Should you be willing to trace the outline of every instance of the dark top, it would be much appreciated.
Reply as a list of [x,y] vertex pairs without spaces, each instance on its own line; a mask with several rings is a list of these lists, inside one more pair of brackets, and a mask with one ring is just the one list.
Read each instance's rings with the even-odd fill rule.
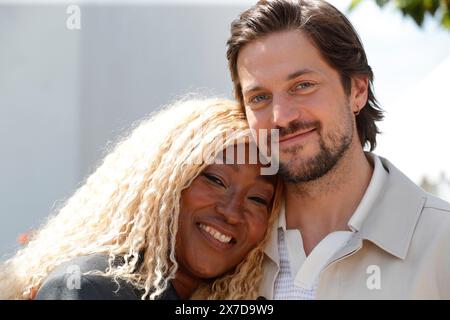
[[[140,300],[144,292],[143,290],[139,290],[130,284],[118,279],[120,286],[110,277],[96,275],[83,275],[84,272],[97,270],[105,272],[109,265],[107,255],[98,254],[78,257],[63,264],[55,269],[45,280],[43,284],[40,288],[35,298],[37,300]],[[157,299],[161,300],[176,300],[180,299],[171,282],[166,291]]]

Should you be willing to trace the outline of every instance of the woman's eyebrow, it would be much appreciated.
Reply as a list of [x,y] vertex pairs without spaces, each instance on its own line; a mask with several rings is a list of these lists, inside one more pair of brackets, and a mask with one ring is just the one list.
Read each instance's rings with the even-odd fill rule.
[[[264,182],[265,183],[269,183],[267,184],[273,185],[274,181],[274,175],[258,175],[256,178],[256,179]],[[240,170],[240,165],[238,164],[228,164],[234,171],[239,172]]]

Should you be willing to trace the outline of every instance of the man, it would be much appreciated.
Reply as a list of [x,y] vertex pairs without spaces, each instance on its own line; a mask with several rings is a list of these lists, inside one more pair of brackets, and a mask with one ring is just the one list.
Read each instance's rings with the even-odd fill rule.
[[285,195],[279,221],[265,250],[264,275],[259,294],[268,299],[450,299],[450,205],[420,189],[387,160],[363,149],[366,145],[371,152],[375,149],[378,130],[376,123],[384,117],[373,93],[373,75],[358,35],[344,15],[327,2],[318,0],[263,0],[244,12],[232,23],[227,55],[236,97],[245,109],[250,127],[254,129],[279,129],[280,141],[279,147],[280,173],[284,181]]

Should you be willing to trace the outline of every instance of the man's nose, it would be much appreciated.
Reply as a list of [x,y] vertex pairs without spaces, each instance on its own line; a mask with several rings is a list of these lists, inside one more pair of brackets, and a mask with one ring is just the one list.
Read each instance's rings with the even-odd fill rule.
[[278,95],[273,97],[273,105],[272,109],[273,115],[273,121],[274,127],[279,127],[284,128],[288,126],[292,121],[297,120],[300,116],[300,108],[287,96],[282,95]]
[[217,203],[216,210],[223,216],[227,223],[232,224],[240,224],[243,220],[243,202],[237,194],[230,192],[227,197],[225,197]]

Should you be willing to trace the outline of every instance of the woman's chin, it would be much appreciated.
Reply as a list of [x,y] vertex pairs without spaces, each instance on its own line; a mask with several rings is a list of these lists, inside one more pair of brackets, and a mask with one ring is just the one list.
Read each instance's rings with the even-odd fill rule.
[[213,265],[209,266],[202,265],[201,267],[195,268],[195,273],[197,277],[206,281],[219,277],[223,275],[228,271],[231,269],[223,270],[219,270],[219,268],[218,267]]

